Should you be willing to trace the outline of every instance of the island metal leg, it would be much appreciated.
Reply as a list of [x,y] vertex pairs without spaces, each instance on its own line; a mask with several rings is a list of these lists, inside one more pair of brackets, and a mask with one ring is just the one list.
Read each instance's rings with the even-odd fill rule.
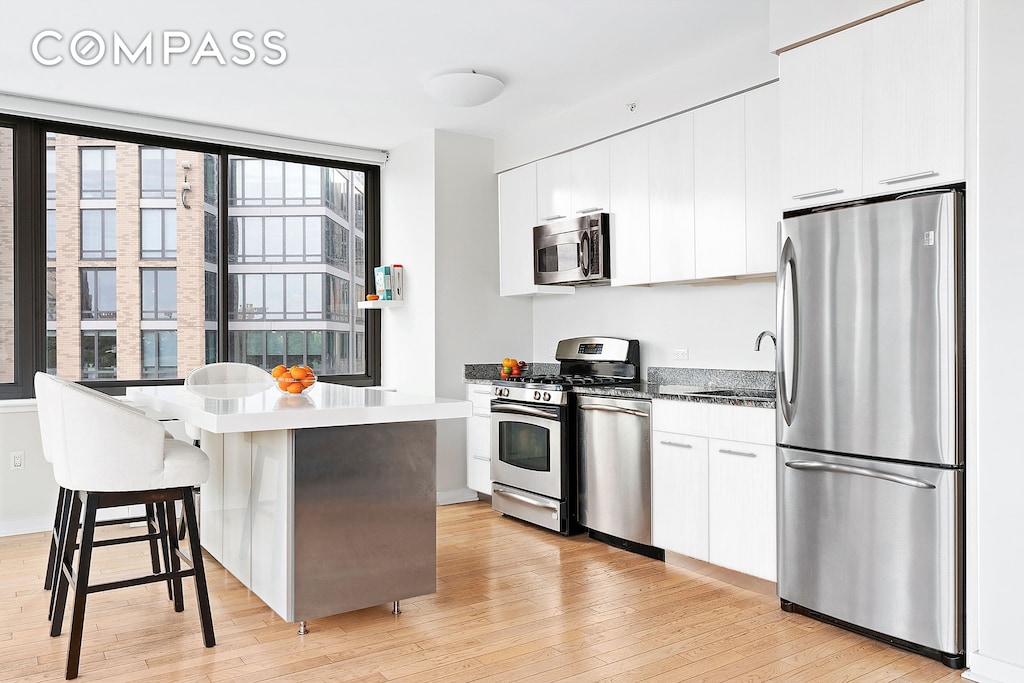
[[397,600],[393,602],[393,607],[392,614],[397,615],[401,614],[400,603],[401,602]]
[[300,635],[304,635],[308,634],[307,621],[303,620],[299,622],[299,628],[297,633]]

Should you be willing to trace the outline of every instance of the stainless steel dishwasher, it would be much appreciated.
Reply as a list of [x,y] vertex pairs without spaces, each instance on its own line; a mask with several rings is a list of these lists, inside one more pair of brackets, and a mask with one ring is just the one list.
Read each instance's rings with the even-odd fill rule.
[[577,402],[579,476],[578,494],[579,522],[589,529],[591,536],[608,543],[650,556],[663,558],[663,552],[650,546],[652,542],[650,400],[625,399],[613,397],[582,395]]

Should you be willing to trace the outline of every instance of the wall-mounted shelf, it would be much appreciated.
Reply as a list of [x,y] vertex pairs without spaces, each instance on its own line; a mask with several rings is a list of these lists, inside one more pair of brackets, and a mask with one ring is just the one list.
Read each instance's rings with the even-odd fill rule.
[[387,300],[380,299],[376,300],[357,301],[357,307],[361,309],[379,309],[400,307],[404,304],[404,300]]

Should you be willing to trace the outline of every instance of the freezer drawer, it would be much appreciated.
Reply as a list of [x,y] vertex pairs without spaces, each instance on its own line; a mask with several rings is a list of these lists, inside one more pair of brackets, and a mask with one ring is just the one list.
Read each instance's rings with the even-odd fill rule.
[[777,452],[779,557],[778,594],[784,600],[844,622],[951,655],[964,652],[963,496],[963,470],[898,464],[779,447]]

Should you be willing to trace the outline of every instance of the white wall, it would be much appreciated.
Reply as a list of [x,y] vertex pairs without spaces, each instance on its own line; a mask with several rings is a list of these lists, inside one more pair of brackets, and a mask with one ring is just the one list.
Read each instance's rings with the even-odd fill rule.
[[[493,141],[440,130],[394,149],[382,173],[382,262],[405,265],[405,306],[382,311],[382,383],[402,391],[464,400],[463,363],[499,361],[513,348],[528,349],[531,341],[531,302],[527,299],[501,298],[498,293],[497,179],[493,172]],[[476,498],[466,485],[465,420],[438,421],[437,442],[437,488],[439,502],[454,502]]]
[[974,291],[968,306],[976,308],[976,325],[968,339],[968,349],[977,371],[967,397],[977,396],[972,415],[976,427],[968,444],[969,508],[969,532],[973,537],[973,556],[970,560],[972,619],[969,625],[975,650],[967,656],[973,680],[1005,682],[1024,680],[1024,588],[1020,573],[1024,562],[1024,496],[1020,495],[1024,474],[1020,422],[1019,378],[1024,374],[1024,359],[1019,348],[1024,335],[1024,319],[1020,299],[1020,255],[1024,253],[1024,233],[1021,229],[1020,188],[1020,163],[1024,156],[1024,96],[1018,87],[1024,56],[1024,4],[1016,0],[979,0],[969,6],[978,10],[978,101],[977,124],[969,133],[978,137],[977,180],[972,191],[976,247],[975,261],[968,261],[969,292]]
[[[754,351],[756,337],[763,330],[775,331],[775,284],[773,280],[731,281],[700,285],[669,285],[646,287],[579,287],[575,295],[537,297],[534,304],[534,359],[552,363],[551,351],[559,339],[596,334],[640,339],[644,377],[649,366],[774,370],[774,349],[769,341],[760,352]],[[689,361],[672,361],[672,351],[681,348],[689,349]]]
[[[34,401],[5,401],[0,404],[0,507],[0,536],[5,536],[44,530],[52,526],[58,488],[53,477],[52,467],[42,455],[39,426]],[[25,455],[25,468],[16,472],[10,469],[11,451],[22,451]]]
[[[765,29],[723,44],[697,58],[638,80],[624,87],[601,94],[581,105],[559,109],[550,116],[531,121],[495,138],[495,171],[505,170],[613,135],[773,80],[778,78],[778,58],[768,51],[768,35]],[[630,113],[625,104],[637,103],[636,113]],[[582,46],[586,37],[580,37]]]

